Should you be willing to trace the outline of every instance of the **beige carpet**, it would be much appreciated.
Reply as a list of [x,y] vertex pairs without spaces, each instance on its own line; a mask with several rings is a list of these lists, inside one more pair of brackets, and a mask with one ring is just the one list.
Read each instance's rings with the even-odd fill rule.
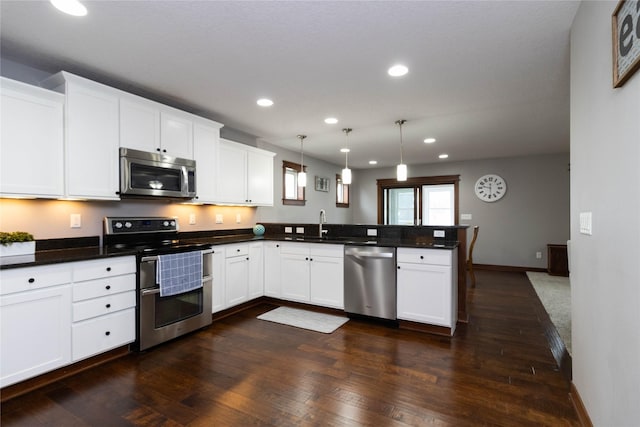
[[570,355],[571,353],[571,294],[569,277],[551,276],[546,273],[538,272],[527,272],[527,275],[550,318],[556,328],[566,347]]
[[264,320],[305,329],[323,333],[331,333],[337,329],[349,320],[347,317],[320,313],[304,310],[287,307],[279,307],[256,317],[259,319]]

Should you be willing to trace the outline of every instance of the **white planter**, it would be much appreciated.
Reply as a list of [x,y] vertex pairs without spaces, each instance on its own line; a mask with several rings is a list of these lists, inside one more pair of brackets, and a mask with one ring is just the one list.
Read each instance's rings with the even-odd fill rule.
[[19,242],[13,243],[6,245],[0,245],[0,257],[13,256],[27,255],[31,255],[35,253],[35,241],[30,241],[28,242]]

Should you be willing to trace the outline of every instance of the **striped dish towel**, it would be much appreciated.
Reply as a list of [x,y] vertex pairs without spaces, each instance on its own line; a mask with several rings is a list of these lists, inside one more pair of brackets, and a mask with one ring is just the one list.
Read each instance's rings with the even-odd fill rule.
[[191,291],[202,287],[202,255],[199,250],[194,252],[190,252],[162,255],[158,256],[156,272],[156,280],[160,287],[160,297],[169,296]]

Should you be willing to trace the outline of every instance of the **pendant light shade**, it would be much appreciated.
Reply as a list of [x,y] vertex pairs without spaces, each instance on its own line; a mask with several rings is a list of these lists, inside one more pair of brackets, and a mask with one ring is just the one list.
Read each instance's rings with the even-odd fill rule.
[[306,137],[306,135],[298,135],[296,136],[300,139],[301,153],[301,157],[300,170],[298,173],[297,178],[297,182],[299,187],[306,187],[307,182],[307,178],[306,173],[304,170],[303,153],[303,142]]
[[402,130],[402,126],[407,120],[401,119],[394,122],[399,126],[400,134],[400,164],[397,165],[397,181],[406,181],[408,173],[407,169],[407,165],[403,163],[403,147]]
[[349,133],[353,130],[350,128],[345,128],[341,130],[345,133],[346,140],[347,142],[346,147],[343,151],[345,152],[345,167],[342,171],[341,178],[342,176],[342,183],[347,185],[352,183],[352,175],[351,170],[348,166],[348,156],[349,152],[348,137]]

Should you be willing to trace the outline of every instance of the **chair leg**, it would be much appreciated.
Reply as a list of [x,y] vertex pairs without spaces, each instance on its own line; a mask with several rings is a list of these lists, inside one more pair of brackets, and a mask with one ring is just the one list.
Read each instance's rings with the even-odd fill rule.
[[471,280],[472,288],[475,288],[476,284],[475,274],[474,273],[473,269],[473,265],[471,262],[467,264],[467,266],[470,276]]

